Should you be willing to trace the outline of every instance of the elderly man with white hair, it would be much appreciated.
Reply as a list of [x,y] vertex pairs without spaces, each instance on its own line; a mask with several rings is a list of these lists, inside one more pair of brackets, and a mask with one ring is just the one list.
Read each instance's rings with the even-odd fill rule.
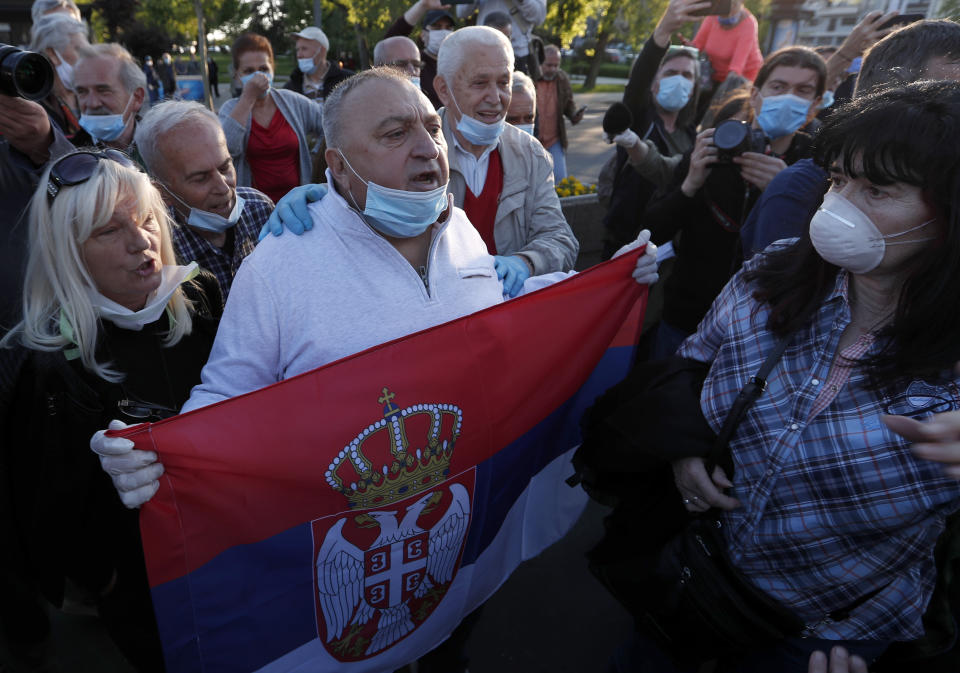
[[137,118],[146,101],[147,93],[147,81],[144,73],[127,50],[118,44],[102,43],[85,47],[79,50],[79,57],[74,67],[74,85],[81,113],[80,126],[89,134],[96,144],[122,150],[134,154],[132,146]]
[[535,85],[528,75],[516,70],[513,75],[512,95],[506,118],[507,123],[512,125],[529,134],[534,135],[537,112]]
[[512,54],[510,42],[502,33],[491,28],[474,26],[455,31],[443,42],[438,55],[438,72],[433,86],[445,107],[441,111],[444,135],[449,146],[451,177],[451,191],[495,257],[498,274],[511,296],[519,292],[525,279],[533,275],[572,269],[580,246],[563,215],[554,185],[552,160],[536,139],[505,122],[512,95]]
[[196,262],[217,277],[224,301],[242,261],[256,247],[259,232],[274,208],[273,202],[263,192],[247,187],[237,187],[236,173],[218,116],[197,102],[171,101],[159,104],[146,113],[137,126],[136,145],[146,167],[170,209],[170,214],[176,225],[172,230],[174,249],[181,263]]

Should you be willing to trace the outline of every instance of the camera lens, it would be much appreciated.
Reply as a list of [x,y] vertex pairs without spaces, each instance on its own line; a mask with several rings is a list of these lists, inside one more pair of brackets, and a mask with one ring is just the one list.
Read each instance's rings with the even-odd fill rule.
[[725,120],[716,126],[713,138],[714,145],[720,150],[725,151],[735,150],[743,144],[749,130],[748,125],[744,122],[736,120]]
[[53,69],[48,60],[40,54],[21,50],[7,45],[0,45],[0,93],[33,101],[41,100],[49,94],[53,87],[54,77]]

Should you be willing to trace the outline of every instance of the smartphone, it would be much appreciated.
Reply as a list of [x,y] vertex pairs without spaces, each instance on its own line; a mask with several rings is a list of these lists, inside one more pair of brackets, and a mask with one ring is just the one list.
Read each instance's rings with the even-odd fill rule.
[[879,27],[880,30],[885,29],[896,28],[911,24],[918,21],[925,19],[925,15],[921,14],[902,14],[892,18]]
[[581,115],[587,110],[587,106],[583,104],[575,113],[574,117]]
[[731,10],[731,0],[711,0],[711,5],[707,8],[692,12],[690,12],[690,15],[695,16],[703,16],[714,15],[725,16],[729,14]]

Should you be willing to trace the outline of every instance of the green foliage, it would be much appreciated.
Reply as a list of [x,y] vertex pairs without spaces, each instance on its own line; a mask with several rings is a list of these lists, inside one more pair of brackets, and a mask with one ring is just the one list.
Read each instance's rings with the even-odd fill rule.
[[547,18],[544,25],[544,32],[563,46],[569,46],[574,37],[587,34],[588,19],[594,19],[597,33],[607,32],[611,36],[639,48],[648,38],[667,5],[669,0],[641,0],[637,2],[628,2],[620,0],[552,0],[548,4]]
[[[604,63],[599,66],[598,76],[602,77],[621,78],[628,78],[632,63]],[[588,72],[590,65],[589,61],[579,60],[564,65],[564,70],[571,74],[576,75],[585,76]]]
[[960,21],[960,0],[943,0],[938,11],[939,18],[947,18],[956,21]]

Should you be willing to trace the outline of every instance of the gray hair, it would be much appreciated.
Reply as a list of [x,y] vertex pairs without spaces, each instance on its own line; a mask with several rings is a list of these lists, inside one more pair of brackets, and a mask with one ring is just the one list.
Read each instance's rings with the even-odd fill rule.
[[118,74],[121,83],[127,92],[131,94],[141,87],[146,93],[147,87],[147,80],[145,74],[128,50],[116,43],[99,43],[85,47],[79,52],[78,65],[81,60],[91,58],[101,58],[118,61],[120,65]]
[[74,14],[75,20],[81,20],[81,14],[79,8],[73,0],[34,0],[31,10],[31,15],[32,23],[35,24],[41,20],[48,12],[59,10],[60,11],[67,10]]
[[86,42],[88,31],[86,24],[76,20],[72,17],[62,13],[56,13],[51,15],[45,15],[31,27],[31,40],[29,46],[30,50],[42,53],[48,48],[59,52],[70,46],[72,34],[81,34]]
[[326,97],[323,108],[323,117],[322,121],[324,136],[327,147],[332,148],[341,147],[344,139],[340,118],[341,108],[346,98],[350,93],[370,80],[397,81],[406,86],[413,87],[408,78],[395,68],[379,66],[368,70],[362,71],[344,80],[334,88],[330,95]]
[[510,15],[505,12],[499,11],[493,11],[486,15],[481,25],[490,27],[501,30],[508,26],[512,26],[512,21]]
[[513,74],[513,81],[511,89],[512,92],[521,90],[528,94],[536,104],[536,88],[531,78],[521,71],[515,71]]
[[222,129],[217,115],[200,103],[193,101],[166,101],[156,105],[147,112],[137,124],[134,137],[135,144],[150,174],[159,178],[158,169],[162,161],[162,154],[158,147],[160,137],[177,128],[189,124],[198,124],[207,123],[215,127],[222,134]]
[[544,46],[544,55],[552,53],[556,54],[562,58],[562,53],[561,49],[557,46],[553,44],[548,44]]
[[443,77],[448,86],[452,87],[454,78],[465,62],[473,48],[482,46],[499,47],[505,55],[508,62],[513,63],[513,54],[511,42],[502,32],[485,26],[470,26],[455,31],[444,39],[437,56],[437,74]]
[[393,36],[384,39],[376,43],[373,53],[374,65],[379,66],[385,64],[386,58],[383,52],[391,42],[401,42],[405,41],[410,43],[414,50],[419,54],[419,49],[414,41],[405,36]]

